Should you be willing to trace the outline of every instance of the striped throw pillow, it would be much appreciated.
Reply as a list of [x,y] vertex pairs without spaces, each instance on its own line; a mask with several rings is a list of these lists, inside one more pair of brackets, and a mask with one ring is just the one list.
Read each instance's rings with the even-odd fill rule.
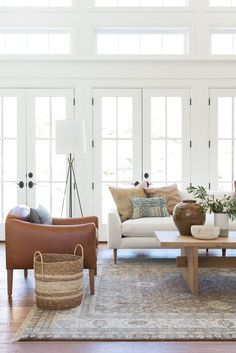
[[131,202],[133,210],[132,220],[133,219],[134,219],[146,217],[165,217],[169,216],[169,214],[167,210],[167,199],[164,195],[163,197],[145,198],[131,198]]

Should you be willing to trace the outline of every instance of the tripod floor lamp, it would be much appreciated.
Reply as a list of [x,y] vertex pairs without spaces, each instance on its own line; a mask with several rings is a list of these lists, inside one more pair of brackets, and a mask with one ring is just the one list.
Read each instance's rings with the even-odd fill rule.
[[65,154],[69,156],[67,159],[68,165],[66,177],[66,181],[63,199],[62,208],[62,213],[63,211],[65,200],[67,194],[67,190],[69,187],[69,217],[72,217],[73,211],[73,188],[75,189],[77,198],[82,218],[83,214],[82,208],[74,167],[74,154],[83,154],[86,152],[85,135],[85,125],[84,121],[74,120],[60,120],[56,122],[56,154]]

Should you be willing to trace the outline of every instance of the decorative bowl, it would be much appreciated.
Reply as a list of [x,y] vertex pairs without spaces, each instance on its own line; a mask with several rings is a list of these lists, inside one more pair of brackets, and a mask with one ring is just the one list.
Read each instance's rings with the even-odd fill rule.
[[220,227],[208,225],[194,225],[192,226],[191,227],[191,233],[194,238],[205,240],[214,239],[218,238],[218,237],[220,233]]

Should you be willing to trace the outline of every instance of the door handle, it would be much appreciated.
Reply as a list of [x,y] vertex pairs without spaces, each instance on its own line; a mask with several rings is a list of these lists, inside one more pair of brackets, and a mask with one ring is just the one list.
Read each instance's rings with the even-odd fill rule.
[[28,175],[29,178],[32,178],[33,177],[33,173],[31,172],[29,172]]
[[140,184],[139,181],[135,181],[135,182],[130,185],[132,185],[136,186]]
[[149,173],[144,173],[144,178],[147,179],[149,178]]
[[30,189],[33,188],[34,184],[35,185],[37,184],[31,181],[29,181],[28,184],[28,186]]
[[18,188],[24,188],[24,183],[25,182],[21,181],[18,183],[16,184],[20,187]]

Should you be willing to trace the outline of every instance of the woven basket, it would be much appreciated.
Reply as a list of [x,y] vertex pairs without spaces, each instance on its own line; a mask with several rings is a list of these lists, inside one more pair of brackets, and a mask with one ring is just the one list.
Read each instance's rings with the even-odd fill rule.
[[[63,254],[47,253],[43,254],[38,251],[35,252],[34,257],[35,290],[37,306],[43,309],[56,310],[68,309],[76,307],[81,304],[83,293],[83,267],[84,253],[82,245],[77,245],[74,250],[74,254]],[[81,256],[76,255],[77,250],[80,246],[81,250]]]

